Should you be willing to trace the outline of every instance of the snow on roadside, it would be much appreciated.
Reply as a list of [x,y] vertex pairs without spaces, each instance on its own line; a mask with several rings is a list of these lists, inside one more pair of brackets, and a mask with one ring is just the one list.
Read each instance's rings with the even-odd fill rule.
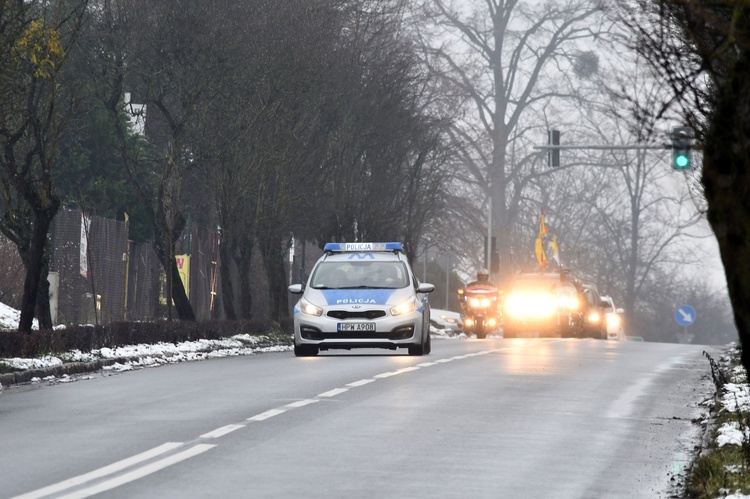
[[125,363],[118,363],[103,368],[107,370],[129,370],[135,367],[143,367],[156,366],[165,364],[241,355],[251,355],[264,352],[290,351],[292,347],[287,345],[259,346],[259,343],[268,343],[268,337],[243,334],[220,340],[204,340],[190,341],[177,344],[165,343],[132,345],[115,348],[105,348],[84,352],[76,350],[62,354],[58,357],[54,356],[33,359],[13,358],[0,360],[4,364],[16,369],[38,369],[57,366],[67,362],[89,362],[102,359],[123,359]]
[[[203,360],[215,358],[273,352],[292,351],[292,344],[268,345],[269,337],[241,334],[226,339],[189,341],[176,344],[170,343],[144,344],[132,345],[114,348],[105,348],[84,352],[75,350],[56,356],[47,356],[39,358],[14,358],[0,359],[0,363],[17,370],[40,369],[59,366],[69,362],[89,362],[106,359],[106,360],[119,359],[114,364],[103,367],[104,371],[122,372],[147,367],[154,367],[167,364]],[[0,329],[16,329],[20,317],[20,312],[0,303]],[[455,336],[449,331],[431,327],[431,336],[435,339],[466,339],[464,334]],[[70,381],[69,376],[65,375],[59,381]],[[43,380],[36,377],[33,381],[38,382]],[[43,379],[48,381],[55,376],[51,376]]]
[[[20,311],[19,311],[0,302],[0,329],[17,329],[20,319]],[[34,318],[32,325],[32,329],[38,329],[38,321]]]
[[[744,413],[750,412],[750,386],[747,382],[747,376],[742,366],[735,366],[729,374],[729,381],[723,385],[723,393],[720,398],[721,410],[733,413],[743,412]],[[723,424],[719,427],[716,442],[719,447],[727,445],[741,445],[750,438],[750,428],[745,428],[744,433],[737,421],[731,421]],[[730,355],[734,357],[740,356],[736,345],[733,345],[730,350]]]

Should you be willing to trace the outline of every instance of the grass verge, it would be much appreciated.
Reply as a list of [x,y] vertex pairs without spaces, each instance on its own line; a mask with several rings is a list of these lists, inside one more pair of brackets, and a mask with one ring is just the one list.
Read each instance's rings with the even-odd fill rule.
[[690,475],[687,481],[684,496],[688,498],[712,499],[734,495],[735,497],[750,496],[750,404],[747,375],[739,360],[740,356],[739,347],[734,347],[719,363],[704,352],[710,363],[712,376],[716,389],[716,395],[711,412],[714,416],[709,442],[693,464]]

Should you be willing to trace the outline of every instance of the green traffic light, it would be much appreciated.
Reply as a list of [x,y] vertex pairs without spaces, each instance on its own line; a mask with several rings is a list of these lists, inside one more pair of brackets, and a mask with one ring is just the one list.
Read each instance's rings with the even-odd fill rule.
[[685,168],[689,166],[689,159],[687,155],[682,154],[675,157],[675,165],[679,168]]

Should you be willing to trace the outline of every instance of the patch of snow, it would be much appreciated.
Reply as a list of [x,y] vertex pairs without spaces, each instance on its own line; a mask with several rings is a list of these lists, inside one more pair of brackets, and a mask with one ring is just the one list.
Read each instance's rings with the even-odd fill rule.
[[724,386],[725,393],[722,396],[721,401],[724,408],[728,411],[734,413],[741,411],[745,412],[750,410],[750,388],[747,384],[727,383]]
[[722,425],[718,430],[717,443],[718,447],[723,447],[725,445],[742,445],[743,441],[747,440],[750,436],[750,431],[746,429],[744,436],[737,422],[730,422]]
[[[0,329],[17,329],[20,319],[21,312],[0,302]],[[38,321],[34,318],[32,325],[32,329],[38,329]]]

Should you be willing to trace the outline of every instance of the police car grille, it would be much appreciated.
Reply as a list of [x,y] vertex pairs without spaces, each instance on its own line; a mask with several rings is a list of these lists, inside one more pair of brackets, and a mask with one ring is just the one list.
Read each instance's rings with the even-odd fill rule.
[[327,316],[338,319],[375,319],[386,316],[386,312],[382,310],[353,311],[341,310],[332,310],[327,313]]

